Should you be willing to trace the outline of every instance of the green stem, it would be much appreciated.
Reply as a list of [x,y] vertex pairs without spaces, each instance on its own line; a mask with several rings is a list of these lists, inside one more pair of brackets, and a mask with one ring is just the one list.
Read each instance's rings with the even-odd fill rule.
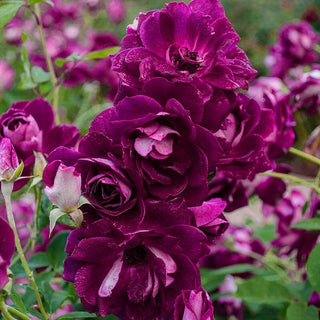
[[302,158],[312,162],[320,166],[320,159],[311,155],[308,154],[302,151],[292,147],[289,150],[289,152]]
[[10,313],[15,315],[24,320],[31,320],[31,318],[26,315],[18,310],[10,306],[7,306],[8,310]]
[[48,319],[47,315],[45,311],[37,285],[34,278],[33,273],[30,269],[28,265],[21,246],[20,240],[18,235],[14,218],[12,208],[11,201],[11,197],[13,186],[13,182],[9,181],[10,182],[4,181],[1,184],[1,189],[5,202],[7,213],[8,221],[14,233],[15,244],[23,267],[25,271],[29,281],[32,285],[34,291],[36,295],[36,297],[40,311],[44,318],[46,320]]
[[265,173],[261,173],[261,175],[273,177],[287,180],[295,182],[297,184],[301,184],[306,186],[312,189],[318,193],[319,195],[320,193],[320,188],[319,188],[315,185],[314,184],[307,181],[301,179],[297,177],[287,174],[280,173],[276,172],[263,172]]
[[41,189],[37,187],[35,187],[35,194],[36,206],[36,210],[34,215],[33,228],[33,234],[32,247],[33,249],[35,245],[35,241],[38,235],[39,231],[39,218],[41,206],[41,202],[42,194]]
[[60,118],[58,113],[59,93],[59,84],[57,78],[56,78],[54,69],[53,64],[48,52],[44,36],[43,29],[41,22],[41,16],[40,11],[39,4],[35,4],[35,12],[37,25],[43,49],[44,54],[51,78],[51,80],[53,87],[53,108],[55,112],[55,118],[56,124],[60,124]]
[[12,315],[8,312],[8,308],[4,301],[3,297],[0,293],[0,310],[2,314],[6,320],[16,320],[15,318],[11,316]]

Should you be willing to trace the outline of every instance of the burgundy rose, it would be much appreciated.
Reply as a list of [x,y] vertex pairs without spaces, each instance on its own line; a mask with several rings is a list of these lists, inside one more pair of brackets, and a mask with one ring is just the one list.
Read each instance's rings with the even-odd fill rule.
[[129,168],[125,168],[121,159],[120,160],[118,149],[112,146],[109,139],[101,133],[93,132],[87,134],[81,139],[78,152],[63,147],[55,149],[49,156],[48,161],[52,163],[58,160],[62,161],[65,165],[74,167],[81,176],[81,188],[83,196],[94,206],[100,216],[110,219],[113,225],[125,232],[129,231],[134,231],[142,221],[145,213],[145,207],[143,199],[146,195],[142,185],[142,180],[137,171]]
[[249,98],[240,92],[237,97],[237,102],[235,107],[223,121],[220,128],[214,135],[218,138],[223,150],[222,155],[219,159],[217,164],[218,168],[225,172],[230,176],[236,179],[240,179],[253,178],[257,172],[262,172],[270,168],[270,162],[265,153],[265,139],[270,136],[273,130],[274,121],[272,111],[266,109],[262,109],[255,100]]
[[135,319],[139,320],[160,318],[165,317],[173,313],[174,301],[181,291],[200,288],[200,276],[196,263],[200,257],[208,251],[203,251],[206,238],[198,229],[185,225],[177,225],[132,233],[125,235],[111,228],[106,219],[100,219],[71,232],[67,242],[66,251],[69,255],[64,264],[64,271],[63,276],[65,280],[74,282],[76,292],[79,296],[84,307],[90,312],[95,312],[100,316],[105,316],[112,313],[123,318]]
[[229,225],[228,222],[223,214],[223,211],[226,206],[226,202],[219,198],[214,198],[203,202],[201,206],[195,207],[191,207],[188,209],[192,212],[196,226],[206,234],[208,238],[213,238],[213,239],[222,234],[226,231]]
[[127,30],[127,35],[123,40],[120,52],[113,57],[113,69],[118,72],[123,84],[137,88],[141,88],[142,83],[154,77],[160,76],[165,78],[187,82],[194,81],[200,86],[211,85],[219,88],[233,90],[237,88],[247,89],[248,81],[253,79],[256,74],[244,52],[237,45],[239,38],[226,17],[222,5],[216,0],[192,0],[188,6],[182,2],[170,2],[165,9],[151,11],[147,13],[142,13]]
[[208,200],[212,198],[216,198],[218,197],[226,201],[227,205],[224,212],[231,212],[239,208],[246,206],[248,203],[248,197],[245,186],[241,180],[230,177],[225,173],[219,170],[211,181],[210,180],[209,187]]
[[315,50],[315,46],[319,40],[319,36],[307,22],[288,23],[283,25],[279,33],[279,38],[277,43],[270,48],[270,56],[267,57],[266,62],[267,66],[271,68],[271,75],[283,79],[286,75],[289,69],[297,67],[297,66],[309,64],[317,61],[319,57]]
[[214,320],[213,309],[212,303],[208,294],[203,288],[196,290],[184,290],[177,298],[175,303],[174,320]]
[[[63,124],[54,127],[54,111],[50,104],[42,98],[38,98],[31,101],[20,101],[13,104],[6,113],[3,113],[0,118],[0,135],[1,137],[10,139],[15,149],[20,160],[24,161],[24,170],[23,175],[30,175],[30,167],[34,162],[34,151],[47,154],[58,146],[74,147],[80,136],[79,130],[74,125]],[[17,189],[27,182],[27,178],[18,182],[15,187]]]
[[295,126],[295,121],[293,117],[292,110],[288,102],[288,97],[284,93],[284,83],[279,78],[267,77],[262,77],[254,81],[248,91],[249,95],[258,101],[261,107],[269,109],[273,111],[274,123],[273,132],[266,140],[266,151],[270,159],[275,159],[281,156],[293,145],[295,136],[292,126]]
[[292,110],[295,111],[301,109],[306,110],[306,115],[313,115],[318,113],[318,109],[320,102],[320,66],[316,65],[313,70],[307,73],[303,73],[300,80],[294,82],[290,87],[291,91],[288,96]]
[[120,145],[123,151],[123,158],[124,166],[138,171],[143,178],[145,187],[151,195],[164,199],[173,196],[182,195],[190,205],[200,205],[207,195],[207,180],[209,160],[211,167],[219,155],[219,148],[216,138],[203,129],[192,122],[188,111],[175,99],[170,99],[163,106],[153,99],[146,96],[134,96],[122,100],[114,107],[106,110],[96,117],[91,126],[90,133],[99,132],[110,138],[114,144]]

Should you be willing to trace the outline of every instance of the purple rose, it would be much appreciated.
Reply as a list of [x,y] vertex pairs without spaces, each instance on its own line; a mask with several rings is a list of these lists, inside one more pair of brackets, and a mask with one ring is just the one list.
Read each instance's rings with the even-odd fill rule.
[[[1,137],[10,139],[15,149],[20,160],[24,161],[24,168],[23,175],[27,176],[30,175],[30,167],[34,162],[35,158],[33,152],[35,151],[47,154],[57,147],[60,146],[74,147],[78,141],[80,136],[79,130],[74,125],[63,124],[54,127],[54,112],[52,106],[42,98],[38,98],[31,101],[20,101],[13,104],[6,113],[3,113],[0,118],[0,135]],[[17,189],[25,184],[29,180],[25,179],[20,181],[15,185],[15,189]]]
[[129,231],[134,232],[143,219],[145,214],[145,207],[144,203],[145,193],[140,176],[137,171],[129,168],[125,168],[121,159],[120,159],[118,150],[111,145],[110,140],[101,133],[93,132],[87,134],[81,139],[78,152],[63,147],[55,149],[48,157],[49,162],[60,160],[68,166],[73,166],[81,175],[81,188],[83,196],[94,206],[100,216],[110,219],[113,225],[125,232]]
[[[106,219],[100,219],[83,226],[79,229],[72,231],[69,236],[66,248],[69,257],[65,260],[63,278],[74,283],[75,289],[80,298],[83,305],[90,312],[94,312],[103,317],[111,313],[123,318],[142,320],[160,318],[165,317],[173,313],[175,299],[182,290],[192,290],[200,287],[200,276],[196,263],[200,257],[209,251],[203,251],[206,238],[199,230],[191,226],[183,225],[174,225],[162,228],[156,228],[151,231],[140,231],[125,235],[111,228]],[[87,220],[91,216],[87,214]]]
[[270,162],[264,151],[265,147],[264,139],[270,136],[273,130],[274,121],[272,111],[266,109],[262,109],[254,99],[250,99],[246,95],[239,93],[237,97],[237,102],[235,107],[223,121],[219,130],[214,134],[218,138],[223,150],[222,155],[218,161],[218,168],[226,173],[230,176],[236,179],[240,179],[253,178],[256,173],[266,171],[270,166]]
[[270,48],[270,56],[266,59],[267,66],[271,68],[271,75],[283,79],[288,71],[290,69],[317,61],[319,57],[315,50],[315,46],[319,40],[319,36],[307,22],[300,22],[284,24],[279,32],[278,41],[275,45]]
[[233,90],[239,88],[246,89],[249,81],[255,77],[256,73],[245,54],[237,45],[240,39],[225,16],[224,9],[218,0],[192,0],[188,6],[182,2],[170,2],[165,9],[151,11],[147,13],[142,13],[127,30],[127,35],[123,40],[120,52],[113,57],[113,69],[118,72],[123,84],[137,88],[141,88],[142,83],[156,76],[187,82],[194,81],[200,86],[211,85],[219,88]]
[[224,212],[231,212],[239,208],[246,206],[248,203],[248,197],[245,186],[241,180],[230,177],[223,172],[219,170],[211,181],[210,180],[209,187],[208,200],[212,198],[216,198],[218,197],[226,201],[227,205]]
[[201,206],[195,207],[191,207],[188,209],[192,212],[195,221],[195,225],[206,234],[208,238],[214,238],[224,233],[229,226],[228,222],[224,216],[223,211],[226,206],[226,202],[219,198],[214,198],[207,201],[204,201]]
[[104,111],[91,123],[90,132],[101,133],[110,138],[115,145],[120,145],[123,151],[123,166],[137,170],[144,180],[145,187],[151,195],[163,199],[173,196],[182,195],[190,205],[199,205],[207,197],[207,181],[209,158],[211,166],[219,155],[219,147],[215,137],[193,123],[187,111],[176,99],[170,99],[163,106],[153,99],[146,96],[134,96],[122,100],[114,107]]
[[175,303],[174,320],[214,320],[213,309],[212,303],[208,294],[203,288],[196,290],[186,290],[182,291],[180,295],[177,298]]
[[291,91],[288,96],[292,110],[295,111],[301,109],[306,110],[306,115],[313,115],[318,113],[318,109],[320,102],[320,66],[317,65],[313,70],[307,73],[302,74],[300,81],[295,81],[290,87]]
[[258,101],[262,107],[274,111],[272,112],[274,119],[274,125],[272,134],[267,137],[266,142],[266,149],[269,159],[275,159],[285,154],[285,152],[294,144],[295,135],[292,128],[295,124],[291,108],[288,102],[288,97],[284,93],[284,83],[279,78],[267,77],[262,77],[254,81],[248,91],[249,95]]
[[[286,190],[286,186],[285,182],[281,179],[273,177],[268,177],[259,182],[258,185],[254,188],[256,193],[264,203],[266,203],[270,205],[276,205],[277,202],[281,199],[283,195]],[[284,173],[286,174],[290,172],[290,168],[286,165],[282,164],[280,164],[272,171],[275,172]]]
[[15,250],[14,234],[13,231],[9,225],[5,220],[0,217],[0,290],[4,289],[3,288],[9,280],[7,274],[7,269],[10,265],[11,259]]
[[76,171],[74,167],[69,167],[57,160],[52,162],[46,166],[43,172],[43,181],[46,186],[44,190],[47,196],[53,204],[57,205],[62,211],[67,213],[75,211],[77,209],[81,194],[81,178],[80,173]]

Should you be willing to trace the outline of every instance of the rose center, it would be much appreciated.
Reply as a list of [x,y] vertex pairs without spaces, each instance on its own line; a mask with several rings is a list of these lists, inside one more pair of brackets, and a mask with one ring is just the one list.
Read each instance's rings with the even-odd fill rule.
[[141,265],[145,262],[147,254],[147,250],[145,246],[143,245],[139,245],[139,246],[129,249],[124,252],[124,261],[125,261],[127,265]]
[[190,51],[188,48],[184,47],[179,48],[171,47],[169,50],[169,58],[172,63],[178,70],[187,71],[191,74],[195,73],[200,67],[203,60],[199,55],[199,53],[197,52]]

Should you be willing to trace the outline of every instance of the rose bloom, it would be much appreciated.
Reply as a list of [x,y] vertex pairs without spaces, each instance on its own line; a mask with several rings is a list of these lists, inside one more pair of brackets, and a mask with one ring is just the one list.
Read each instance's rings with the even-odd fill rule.
[[319,40],[319,36],[307,22],[301,22],[289,23],[283,25],[279,33],[278,42],[270,48],[270,56],[267,57],[266,62],[267,66],[271,69],[270,75],[275,77],[284,78],[289,70],[298,66],[309,64],[317,61],[319,57],[315,50],[315,46]]
[[101,133],[93,132],[86,135],[82,138],[79,144],[79,152],[62,147],[58,148],[51,153],[48,158],[50,165],[58,160],[70,167],[72,165],[81,176],[81,188],[83,196],[94,206],[100,216],[111,220],[111,223],[119,228],[125,233],[129,230],[134,231],[144,218],[145,212],[145,207],[143,199],[145,196],[141,178],[137,171],[129,168],[125,169],[121,159],[116,157],[119,153],[118,149],[113,147],[110,140]]
[[173,314],[175,300],[182,290],[192,290],[200,287],[200,275],[196,264],[200,257],[208,253],[206,244],[207,240],[204,234],[195,227],[183,224],[168,223],[161,226],[154,226],[153,229],[137,231],[126,235],[112,228],[107,219],[94,219],[94,213],[87,212],[85,216],[87,222],[79,229],[73,230],[69,235],[66,247],[66,251],[70,256],[65,260],[63,278],[68,281],[74,282],[74,287],[84,307],[90,312],[94,312],[103,317],[111,313],[116,315],[123,319],[150,320],[169,316]]
[[[54,127],[54,112],[52,107],[48,102],[41,98],[37,98],[31,101],[20,101],[13,104],[8,111],[2,114],[0,118],[0,135],[1,137],[10,139],[15,149],[20,160],[24,161],[24,170],[22,175],[26,176],[30,175],[30,169],[35,160],[34,151],[47,154],[60,145],[71,147],[75,146],[80,136],[80,132],[75,126],[67,124],[61,124]],[[28,179],[24,179],[17,182],[15,185],[16,190],[27,183]]]
[[96,117],[90,128],[90,133],[100,133],[111,139],[113,144],[121,146],[124,167],[137,170],[144,180],[144,185],[148,193],[155,197],[163,199],[178,196],[185,198],[189,205],[200,205],[207,195],[207,182],[208,168],[213,166],[219,154],[219,146],[215,137],[192,122],[189,113],[177,99],[170,99],[162,105],[155,100],[146,96],[139,95],[125,98],[114,107],[106,110]]
[[231,177],[239,179],[253,178],[257,172],[262,172],[270,168],[270,161],[265,152],[266,145],[264,140],[272,134],[274,124],[274,120],[272,111],[267,109],[262,109],[256,101],[239,92],[237,98],[236,105],[223,121],[220,128],[215,134],[222,148],[222,154],[217,163],[217,167]]
[[292,110],[288,102],[288,96],[284,94],[284,83],[279,78],[271,77],[261,77],[254,81],[251,85],[248,92],[251,97],[258,101],[261,107],[269,109],[273,111],[274,122],[272,134],[267,137],[266,142],[266,149],[269,159],[273,160],[285,154],[285,152],[294,144],[295,135],[292,127],[295,126],[295,121],[293,117]]
[[313,71],[302,74],[300,79],[294,82],[290,87],[291,92],[289,93],[288,98],[290,99],[289,102],[293,111],[297,110],[302,109],[306,110],[306,115],[313,115],[317,114],[320,102],[320,65],[313,66]]
[[225,16],[224,7],[216,0],[192,0],[189,5],[182,2],[170,2],[163,10],[156,10],[141,14],[127,29],[127,35],[123,40],[120,52],[113,56],[113,68],[119,75],[123,84],[138,88],[146,81],[154,77],[160,76],[175,81],[193,82],[200,87],[212,86],[224,89],[233,90],[239,88],[246,89],[249,81],[255,77],[256,73],[246,55],[237,45],[240,39]]

